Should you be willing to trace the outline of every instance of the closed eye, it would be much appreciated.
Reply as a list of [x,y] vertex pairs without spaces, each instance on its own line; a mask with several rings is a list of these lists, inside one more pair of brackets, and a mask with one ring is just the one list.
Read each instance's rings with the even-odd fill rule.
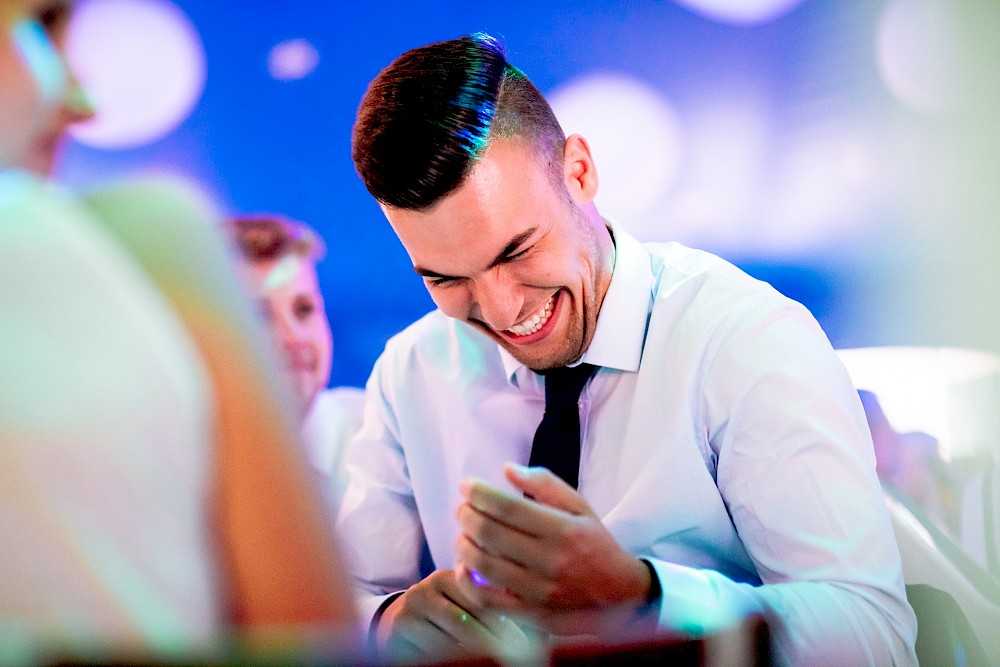
[[437,287],[444,287],[456,284],[461,279],[454,277],[440,276],[442,277],[425,277],[425,280],[429,285]]
[[529,246],[518,252],[506,255],[504,259],[506,262],[513,261],[519,259],[523,257],[531,250],[533,246]]
[[418,265],[414,267],[414,271],[424,279],[425,285],[432,287],[443,287],[451,285],[461,280],[461,277],[442,274]]
[[[498,255],[491,264],[491,267],[504,263],[518,260],[527,254],[534,246],[531,240],[538,228],[532,227],[514,237]],[[517,249],[523,247],[519,252]]]

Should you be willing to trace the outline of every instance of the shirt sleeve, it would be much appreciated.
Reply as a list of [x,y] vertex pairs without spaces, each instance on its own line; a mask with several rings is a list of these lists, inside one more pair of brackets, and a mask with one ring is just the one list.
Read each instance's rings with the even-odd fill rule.
[[660,622],[671,627],[705,631],[732,621],[738,615],[759,611],[768,619],[776,659],[780,664],[803,665],[915,664],[916,619],[905,597],[899,553],[876,475],[872,444],[856,391],[822,331],[805,309],[795,306],[764,313],[725,332],[708,356],[703,377],[702,416],[712,449],[717,455],[717,486],[746,550],[758,570],[762,586],[734,582],[719,573],[651,559],[663,588]]
[[363,621],[370,621],[384,601],[394,593],[404,590],[422,578],[421,565],[426,553],[426,541],[414,499],[405,456],[391,408],[393,399],[391,381],[386,378],[389,365],[384,355],[376,363],[367,385],[362,427],[347,446],[343,459],[349,480],[338,513],[336,528],[343,544],[356,593],[356,599]]

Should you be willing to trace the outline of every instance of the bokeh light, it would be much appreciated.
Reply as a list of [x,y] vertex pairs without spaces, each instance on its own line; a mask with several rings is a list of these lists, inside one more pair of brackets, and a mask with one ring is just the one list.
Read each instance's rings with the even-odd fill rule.
[[758,210],[768,156],[768,114],[757,96],[749,91],[743,91],[739,97],[724,95],[693,104],[687,113],[686,156],[683,181],[664,212],[660,211],[657,217],[646,220],[642,226],[643,236],[649,240],[678,240],[692,246],[717,249],[736,248],[746,249],[760,241],[758,234],[752,234],[752,211]]
[[97,111],[95,119],[71,128],[74,137],[85,144],[101,148],[130,148],[154,142],[172,131],[187,118],[201,97],[206,80],[206,59],[199,34],[185,13],[174,4],[165,0],[89,0],[78,3],[67,38],[67,54],[73,68],[93,101]]
[[755,25],[768,22],[777,19],[790,11],[800,4],[803,0],[674,0],[675,3],[711,20],[738,25]]
[[618,219],[632,230],[631,221],[642,218],[673,186],[680,163],[683,140],[679,116],[668,101],[657,91],[642,81],[622,75],[607,73],[593,73],[572,80],[551,91],[547,96],[566,134],[578,133],[588,140],[597,165],[600,186],[596,201],[601,211]]
[[312,73],[319,64],[319,52],[308,40],[298,38],[283,41],[273,47],[268,56],[268,70],[271,76],[277,80],[288,81],[301,79]]
[[886,86],[900,102],[917,111],[932,114],[936,114],[952,110],[960,103],[960,76],[959,55],[961,48],[959,19],[953,3],[939,0],[892,0],[885,5],[878,23],[876,46],[879,70]]
[[835,242],[844,244],[853,239],[862,240],[864,225],[871,223],[880,180],[873,150],[864,138],[834,131],[825,135],[813,137],[789,148],[777,167],[772,198],[761,218],[760,234],[768,240],[771,251],[793,253],[801,250],[820,247]]

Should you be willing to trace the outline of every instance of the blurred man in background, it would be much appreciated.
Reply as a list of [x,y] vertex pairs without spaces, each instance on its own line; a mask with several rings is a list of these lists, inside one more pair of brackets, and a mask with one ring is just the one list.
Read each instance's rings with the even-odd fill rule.
[[256,214],[231,218],[226,226],[242,261],[253,296],[259,300],[261,312],[276,336],[284,354],[287,373],[291,379],[304,414],[302,431],[311,464],[325,477],[325,484],[334,503],[338,503],[347,483],[341,460],[345,445],[359,428],[363,406],[363,391],[353,387],[328,388],[333,358],[333,341],[323,295],[320,288],[315,264],[324,257],[325,245],[321,237],[309,226],[276,214]]

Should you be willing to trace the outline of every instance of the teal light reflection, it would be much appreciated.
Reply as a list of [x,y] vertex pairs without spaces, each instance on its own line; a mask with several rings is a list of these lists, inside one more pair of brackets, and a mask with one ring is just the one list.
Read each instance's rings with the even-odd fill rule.
[[41,95],[49,102],[59,99],[65,92],[67,81],[67,75],[63,62],[42,26],[34,20],[22,19],[14,25],[11,32],[14,44],[38,85]]

